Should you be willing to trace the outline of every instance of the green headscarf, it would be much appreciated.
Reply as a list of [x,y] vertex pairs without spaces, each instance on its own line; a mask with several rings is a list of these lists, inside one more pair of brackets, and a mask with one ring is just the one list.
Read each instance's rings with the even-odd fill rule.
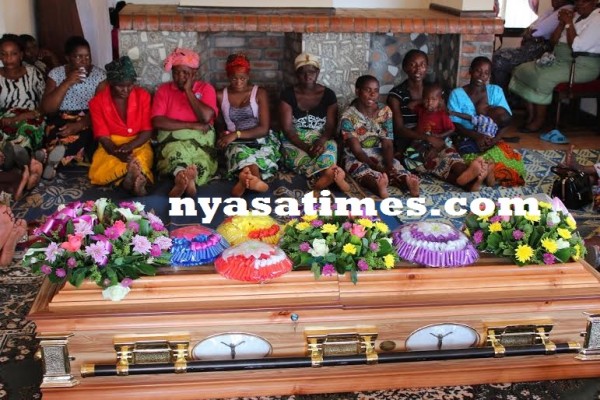
[[115,60],[105,65],[105,68],[107,76],[107,80],[110,84],[114,84],[128,82],[135,82],[137,75],[131,60],[128,56],[124,56],[116,60]]

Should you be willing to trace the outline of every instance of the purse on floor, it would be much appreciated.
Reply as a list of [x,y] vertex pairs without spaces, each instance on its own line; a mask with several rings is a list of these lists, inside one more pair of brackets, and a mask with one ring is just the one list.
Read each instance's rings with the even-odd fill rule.
[[551,167],[552,172],[559,176],[553,183],[551,195],[560,199],[568,209],[578,209],[592,202],[592,190],[590,181],[588,175],[580,171],[574,169],[558,167]]

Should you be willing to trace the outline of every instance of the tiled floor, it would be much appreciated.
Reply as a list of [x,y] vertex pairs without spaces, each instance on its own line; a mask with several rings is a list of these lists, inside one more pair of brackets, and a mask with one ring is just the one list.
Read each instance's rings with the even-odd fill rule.
[[[554,144],[544,141],[539,138],[540,134],[550,131],[553,128],[549,125],[539,133],[527,133],[519,132],[518,127],[523,124],[524,113],[521,109],[514,112],[514,117],[510,127],[502,135],[502,137],[511,137],[516,136],[520,138],[519,143],[510,143],[515,148],[525,148],[543,150],[565,150],[569,148],[569,144]],[[576,126],[570,125],[559,130],[569,139],[570,143],[579,148],[600,149],[600,127],[594,125],[595,121],[590,121],[584,126]]]

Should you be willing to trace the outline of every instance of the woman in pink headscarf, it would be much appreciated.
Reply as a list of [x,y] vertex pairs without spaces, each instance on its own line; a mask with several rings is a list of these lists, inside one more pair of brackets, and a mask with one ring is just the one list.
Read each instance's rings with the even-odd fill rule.
[[173,175],[175,183],[169,194],[172,198],[184,195],[196,196],[196,185],[204,185],[217,172],[217,161],[215,147],[215,131],[213,127],[214,120],[217,115],[216,90],[208,83],[195,79],[200,60],[198,54],[188,49],[177,48],[165,59],[165,71],[172,71],[173,81],[159,85],[154,97],[151,114],[153,127],[158,130],[158,157],[157,170],[162,175]]

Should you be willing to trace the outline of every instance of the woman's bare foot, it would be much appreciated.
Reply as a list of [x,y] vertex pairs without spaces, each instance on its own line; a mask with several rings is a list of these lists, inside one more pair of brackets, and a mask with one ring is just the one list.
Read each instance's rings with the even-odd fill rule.
[[334,174],[335,170],[333,169],[337,167],[338,166],[332,166],[322,172],[320,176],[314,184],[313,187],[314,190],[321,190],[326,188],[330,186],[334,181]]
[[252,174],[251,173],[249,167],[244,167],[239,173],[238,180],[232,189],[232,196],[237,197],[241,197],[244,193],[247,187],[247,182]]
[[471,192],[476,192],[480,191],[482,183],[483,183],[489,173],[488,166],[489,165],[485,162],[481,164],[480,171],[476,178],[467,186],[467,190]]
[[1,250],[8,239],[14,224],[14,217],[12,211],[10,207],[4,204],[0,204],[0,248]]
[[142,197],[147,195],[146,184],[147,186],[147,179],[144,175],[144,174],[140,172],[140,174],[135,178],[133,186],[132,191],[134,195]]
[[7,266],[11,264],[14,256],[16,245],[27,232],[27,225],[26,221],[22,219],[18,219],[13,225],[9,232],[9,236],[4,245],[0,251],[0,266],[3,267]]
[[140,165],[136,159],[131,159],[127,165],[127,172],[123,180],[122,185],[123,188],[128,191],[133,191],[134,182],[141,172]]
[[20,181],[18,186],[13,195],[14,201],[18,201],[23,197],[24,191],[28,182],[30,174],[29,172],[29,168],[26,164],[23,168],[22,176],[21,181]]
[[344,170],[338,166],[337,165],[333,167],[334,169],[334,181],[337,185],[340,190],[344,192],[348,192],[350,189],[350,185],[346,182],[345,177],[346,175]]
[[406,177],[406,185],[408,189],[409,193],[412,197],[418,197],[420,193],[420,180],[418,176],[413,174],[408,174]]
[[476,159],[472,161],[465,171],[460,174],[457,179],[456,182],[458,186],[464,187],[477,178],[481,173],[483,166],[484,161],[481,157],[477,157]]
[[382,173],[377,177],[376,182],[376,183],[379,193],[379,197],[383,199],[389,197],[388,189],[389,181],[388,177],[386,173]]
[[496,185],[495,173],[495,169],[496,163],[492,161],[488,161],[490,162],[487,162],[487,168],[488,172],[485,178],[485,184],[490,187],[492,187]]
[[184,192],[191,197],[196,197],[197,192],[196,181],[197,175],[198,177],[197,166],[193,164],[186,167],[184,172],[185,172],[188,182]]
[[246,188],[252,190],[259,192],[264,192],[268,190],[268,184],[263,181],[258,177],[250,173],[250,177],[245,181]]
[[30,162],[29,175],[26,186],[27,190],[31,190],[37,186],[41,179],[43,171],[43,164],[33,157]]
[[185,170],[180,170],[175,177],[174,182],[175,182],[174,186],[169,193],[169,197],[181,197],[185,191],[188,185],[188,179]]

